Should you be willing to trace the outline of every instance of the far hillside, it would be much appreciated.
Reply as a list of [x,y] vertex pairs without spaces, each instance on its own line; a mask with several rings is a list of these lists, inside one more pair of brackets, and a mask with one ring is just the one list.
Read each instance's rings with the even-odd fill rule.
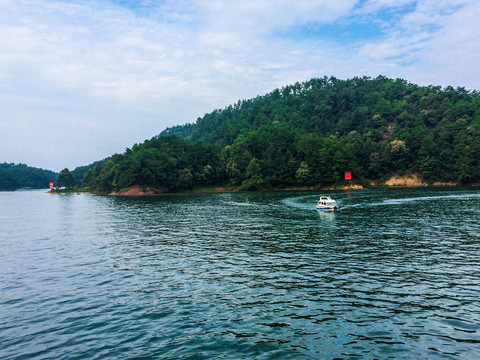
[[[157,188],[163,191],[178,191],[208,184],[220,186],[228,185],[245,189],[312,186],[328,186],[342,183],[344,171],[351,171],[354,182],[366,185],[372,182],[381,183],[393,175],[417,174],[425,183],[444,182],[469,184],[480,183],[480,97],[478,92],[461,88],[415,85],[401,79],[391,79],[380,76],[375,78],[364,77],[345,80],[325,77],[287,86],[249,100],[242,100],[221,110],[216,110],[197,119],[196,123],[166,129],[160,135],[95,164],[85,175],[86,184],[105,191],[116,191],[134,185]],[[205,151],[211,155],[204,157]]]
[[58,174],[52,171],[31,167],[24,164],[0,163],[0,191],[10,190],[16,190],[22,188],[27,188],[40,189],[49,187],[49,183],[53,181],[57,178]]

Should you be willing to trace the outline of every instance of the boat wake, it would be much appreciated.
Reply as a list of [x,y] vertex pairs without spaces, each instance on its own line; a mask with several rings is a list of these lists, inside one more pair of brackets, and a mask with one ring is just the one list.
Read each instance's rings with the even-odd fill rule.
[[480,199],[480,194],[464,194],[462,195],[453,194],[449,195],[427,196],[407,198],[392,199],[388,199],[381,202],[375,203],[370,204],[370,206],[380,206],[399,205],[408,204],[414,202],[439,201],[467,200],[474,199]]
[[[368,202],[359,198],[355,199],[344,199],[343,204],[341,200],[336,202],[340,203],[339,210],[342,211],[351,209],[384,206],[399,206],[416,202],[443,201],[459,201],[480,199],[480,194],[473,194],[454,194],[430,196],[424,196],[405,198],[383,199],[385,200],[374,202]],[[315,205],[318,201],[318,195],[305,195],[307,196],[292,197],[281,200],[281,203],[292,208],[300,210],[316,210]],[[355,202],[356,200],[360,202]]]
[[406,205],[417,202],[442,201],[458,201],[480,199],[480,194],[464,194],[460,195],[456,194],[452,194],[448,195],[424,196],[405,198],[387,199],[377,202],[362,202],[351,204],[344,204],[342,207],[343,210],[350,209],[358,208],[360,207],[364,208],[368,207],[387,206],[395,206]]
[[318,201],[318,196],[310,195],[305,196],[295,197],[288,198],[281,200],[281,203],[290,207],[301,210],[316,210],[315,205]]

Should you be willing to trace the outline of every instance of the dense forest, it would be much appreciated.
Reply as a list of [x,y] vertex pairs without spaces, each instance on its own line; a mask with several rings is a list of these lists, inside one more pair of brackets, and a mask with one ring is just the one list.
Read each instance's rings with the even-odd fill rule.
[[24,164],[0,163],[0,191],[9,191],[21,188],[31,188],[40,189],[49,187],[49,183],[57,178],[57,174],[55,172],[28,166]]
[[105,160],[96,163],[87,170],[83,178],[83,184],[90,188],[108,192],[124,189],[134,185],[153,187],[164,192],[180,191],[187,189],[191,189],[195,186],[205,186],[219,184],[222,180],[222,165],[220,153],[215,146],[187,140],[177,136],[159,136],[140,144],[135,144],[132,149],[128,149],[122,154],[116,154]]
[[480,183],[480,93],[461,88],[415,85],[401,79],[391,79],[380,76],[375,78],[366,77],[343,80],[325,77],[276,89],[266,95],[238,102],[221,110],[216,110],[197,119],[196,123],[168,128],[159,135],[109,158],[75,170],[72,174],[86,186],[107,192],[125,189],[133,185],[156,188],[166,192],[179,191],[201,186],[232,186],[242,189],[252,189],[294,186],[328,186],[342,183],[344,171],[352,171],[354,182],[367,185],[372,182],[381,183],[392,175],[417,174],[427,183],[442,181],[469,184]]

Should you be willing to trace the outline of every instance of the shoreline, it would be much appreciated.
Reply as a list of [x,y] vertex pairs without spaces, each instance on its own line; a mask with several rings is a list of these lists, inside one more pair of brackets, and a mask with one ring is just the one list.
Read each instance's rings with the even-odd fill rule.
[[[430,184],[423,181],[418,174],[409,174],[404,176],[394,175],[385,181],[372,181],[366,186],[353,183],[329,186],[296,186],[281,188],[262,188],[250,191],[329,191],[341,190],[343,191],[362,190],[373,188],[400,188],[423,187],[453,187],[464,186],[459,183],[453,182],[434,182]],[[143,187],[134,185],[121,191],[106,193],[108,192],[93,191],[89,189],[81,188],[54,190],[47,191],[50,193],[77,193],[86,192],[97,195],[110,196],[121,196],[134,197],[147,196],[176,195],[207,194],[216,193],[242,192],[239,187],[220,186],[214,187],[201,187],[190,190],[177,192],[166,192],[161,189],[157,189],[152,187]],[[465,186],[480,186],[476,183]]]
[[[433,184],[409,185],[387,185],[383,184],[366,187],[359,185],[334,186],[322,187],[298,187],[276,188],[268,188],[246,191],[247,192],[270,192],[295,191],[332,191],[339,190],[343,191],[362,190],[366,190],[370,188],[402,188],[425,187],[457,187],[462,185],[458,184],[437,182]],[[91,192],[92,194],[110,196],[121,196],[132,197],[151,196],[174,195],[195,195],[202,194],[225,193],[229,193],[242,192],[242,190],[221,187],[209,189],[201,188],[188,191],[176,192],[162,192],[157,189],[149,188],[144,191],[139,186],[131,186],[128,190],[124,191],[108,193],[95,192]],[[480,186],[476,184],[468,186]]]
[[264,188],[255,190],[241,190],[233,188],[225,188],[221,187],[215,188],[199,188],[191,190],[178,192],[163,192],[154,188],[143,189],[138,186],[133,186],[126,190],[110,193],[81,188],[81,189],[46,191],[46,193],[55,194],[60,194],[89,193],[94,195],[111,196],[139,197],[146,196],[179,195],[194,195],[203,194],[224,193],[247,192],[263,192],[302,191],[340,191],[367,190],[373,188],[395,188],[434,187],[454,187],[471,186],[473,187],[480,186],[480,184],[475,184],[463,185],[456,183],[436,182],[432,184],[421,183],[423,184],[407,184],[403,183],[390,185],[385,183],[379,184],[372,184],[366,187],[356,184],[343,186],[309,187]]

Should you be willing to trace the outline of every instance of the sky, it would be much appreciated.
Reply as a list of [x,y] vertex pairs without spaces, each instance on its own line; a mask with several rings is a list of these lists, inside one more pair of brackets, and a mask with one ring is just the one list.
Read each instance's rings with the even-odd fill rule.
[[205,114],[246,99],[265,94],[276,88],[325,76],[346,79],[358,76],[401,78],[420,85],[460,86],[470,90],[480,90],[480,0],[191,0],[0,0],[0,162],[19,163],[55,171],[90,164],[151,138],[168,127],[194,122]]

